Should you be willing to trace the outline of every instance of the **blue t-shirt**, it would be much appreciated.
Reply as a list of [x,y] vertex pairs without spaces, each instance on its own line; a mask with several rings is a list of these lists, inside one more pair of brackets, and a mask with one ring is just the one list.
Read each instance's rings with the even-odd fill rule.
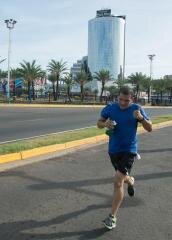
[[101,117],[105,119],[109,119],[116,122],[117,124],[115,128],[109,138],[109,148],[108,152],[111,153],[126,152],[137,153],[137,138],[136,136],[138,121],[134,118],[133,113],[136,109],[137,110],[140,108],[141,115],[142,114],[145,119],[149,120],[143,108],[140,106],[134,103],[130,104],[128,108],[124,109],[121,109],[118,103],[111,103],[102,109],[101,113]]

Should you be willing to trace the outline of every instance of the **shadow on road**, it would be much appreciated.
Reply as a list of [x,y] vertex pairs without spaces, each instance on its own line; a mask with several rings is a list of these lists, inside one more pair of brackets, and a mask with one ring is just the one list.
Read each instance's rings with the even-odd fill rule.
[[[28,189],[37,190],[64,189],[68,189],[73,190],[78,192],[79,191],[85,193],[92,194],[101,197],[109,198],[109,195],[104,193],[97,193],[93,191],[86,189],[81,189],[81,187],[85,187],[101,185],[112,184],[113,182],[113,177],[109,177],[105,178],[80,180],[75,181],[71,181],[55,182],[33,176],[31,176],[26,173],[22,171],[11,171],[9,172],[2,172],[0,173],[0,177],[6,177],[10,176],[14,177],[14,176],[26,179],[33,181],[37,182],[36,183],[26,187],[30,188]],[[144,174],[140,175],[134,174],[135,178],[139,181],[140,180],[145,180],[156,179],[172,177],[172,171],[168,171],[164,172],[161,172]]]
[[[97,205],[92,205],[88,206],[84,209],[75,211],[73,212],[58,216],[55,218],[50,220],[42,221],[38,221],[32,220],[24,221],[12,222],[0,224],[0,235],[1,239],[6,240],[13,239],[18,240],[34,239],[41,240],[46,239],[46,240],[50,239],[54,239],[69,238],[73,236],[80,237],[76,239],[83,240],[94,239],[98,238],[108,231],[108,230],[103,227],[101,228],[89,230],[74,231],[56,232],[55,225],[59,224],[63,224],[64,222],[76,217],[82,214],[86,213],[90,211],[101,210],[99,209],[110,207],[110,204],[101,204]],[[50,227],[49,232],[51,231],[54,233],[38,233],[41,230],[37,228],[43,228],[45,227]],[[122,207],[128,207],[129,199],[125,199],[124,203],[123,203]],[[137,203],[138,199],[133,200],[135,201],[130,201],[135,208],[137,206],[136,201]],[[37,233],[32,233],[31,232],[36,228]]]
[[0,225],[1,239],[6,240],[12,239],[19,240],[27,240],[32,239],[39,240],[60,239],[75,237],[80,240],[96,239],[105,234],[105,233],[109,231],[103,227],[101,228],[89,230],[81,231],[75,231],[55,232],[52,229],[53,233],[38,233],[34,234],[32,233],[28,233],[28,231],[32,231],[35,228],[45,227],[50,225],[54,225],[55,224],[54,220],[50,220],[49,222],[39,222],[32,220],[29,221],[21,221],[17,222],[5,223]]
[[[11,222],[7,222],[0,225],[0,238],[4,240],[14,239],[17,240],[22,240],[33,239],[40,240],[59,239],[75,237],[80,240],[96,239],[104,235],[107,231],[104,227],[96,229],[76,231],[70,231],[71,228],[69,227],[68,231],[63,232],[56,229],[58,224],[63,224],[66,222],[91,211],[93,215],[96,210],[110,208],[111,204],[111,196],[103,192],[101,193],[96,192],[88,188],[90,186],[99,185],[112,184],[113,178],[111,177],[99,179],[90,179],[74,181],[70,181],[56,182],[50,181],[40,178],[33,176],[31,176],[24,172],[20,171],[9,171],[9,172],[0,173],[0,177],[6,177],[13,176],[19,177],[23,179],[28,179],[36,183],[26,187],[33,191],[43,191],[47,190],[56,189],[58,194],[58,189],[67,189],[71,191],[75,191],[93,196],[99,197],[103,199],[104,203],[100,204],[96,204],[87,206],[83,209],[78,210],[60,215],[53,219],[40,221],[32,220]],[[172,171],[166,172],[152,173],[140,175],[135,175],[137,181],[172,177]],[[121,207],[123,208],[128,207],[136,207],[145,204],[143,200],[136,197],[132,199],[126,197]],[[45,233],[45,228],[49,226],[49,233]],[[85,189],[82,187],[88,187]]]
[[[54,225],[60,224],[74,217],[89,211],[102,208],[107,207],[106,205],[91,205],[82,210],[77,211],[63,215],[59,216],[56,218],[50,220],[44,221],[38,221],[32,220],[24,221],[12,222],[0,224],[0,235],[1,239],[5,240],[8,239],[22,240],[31,239],[41,239],[39,240],[48,239],[60,239],[65,237],[80,236],[79,240],[80,239],[94,239],[104,234],[104,233],[108,231],[104,228],[97,229],[93,229],[89,231],[73,231],[71,232],[66,230],[65,232],[55,232]],[[34,230],[34,228],[39,228],[48,227],[50,226],[54,226],[48,231],[52,231],[54,233],[28,233]],[[39,229],[37,232],[41,231]]]

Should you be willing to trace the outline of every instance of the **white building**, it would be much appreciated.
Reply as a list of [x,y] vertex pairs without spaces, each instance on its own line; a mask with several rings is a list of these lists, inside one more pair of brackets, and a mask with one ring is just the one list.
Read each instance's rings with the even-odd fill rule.
[[120,73],[121,69],[124,71],[125,51],[125,16],[117,16],[111,15],[111,10],[109,9],[97,11],[97,16],[93,19],[89,20],[88,27],[88,66],[93,76],[95,72],[97,72],[103,69],[105,70],[109,70],[112,75],[114,79],[117,79]]

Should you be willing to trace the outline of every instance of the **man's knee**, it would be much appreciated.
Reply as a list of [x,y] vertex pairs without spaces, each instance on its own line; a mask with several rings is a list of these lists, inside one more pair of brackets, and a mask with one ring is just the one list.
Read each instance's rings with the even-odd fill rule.
[[118,171],[117,172],[117,173],[114,180],[114,188],[118,189],[119,188],[123,187],[124,182],[125,178],[125,175],[124,175]]

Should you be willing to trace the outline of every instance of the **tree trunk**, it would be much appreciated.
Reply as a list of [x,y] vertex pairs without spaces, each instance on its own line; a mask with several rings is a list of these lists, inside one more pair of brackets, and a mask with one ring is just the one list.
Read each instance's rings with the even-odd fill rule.
[[68,87],[67,90],[67,94],[69,101],[70,102],[71,102],[70,91],[70,87]]
[[14,79],[13,81],[13,96],[17,95],[16,94],[15,81]]
[[148,103],[150,103],[150,87],[148,87]]
[[55,97],[55,101],[57,101],[58,93],[59,88],[58,83],[58,79],[56,82],[56,86]]
[[55,88],[54,81],[53,83],[53,98],[54,102],[56,98]]
[[100,97],[100,102],[102,102],[102,97],[104,89],[104,85],[102,85],[102,87]]
[[29,79],[28,84],[28,99],[30,103],[31,101],[31,84]]
[[80,86],[81,90],[81,101],[82,103],[84,99],[83,86],[83,85]]
[[139,95],[139,84],[137,84],[136,87],[136,101],[138,101]]
[[56,101],[59,97],[60,96],[59,91],[59,79],[57,79],[56,84],[56,90],[55,99]]
[[32,80],[32,88],[33,100],[35,100],[35,93],[34,84],[34,80]]
[[161,103],[162,103],[163,95],[163,91],[160,92],[161,99]]

